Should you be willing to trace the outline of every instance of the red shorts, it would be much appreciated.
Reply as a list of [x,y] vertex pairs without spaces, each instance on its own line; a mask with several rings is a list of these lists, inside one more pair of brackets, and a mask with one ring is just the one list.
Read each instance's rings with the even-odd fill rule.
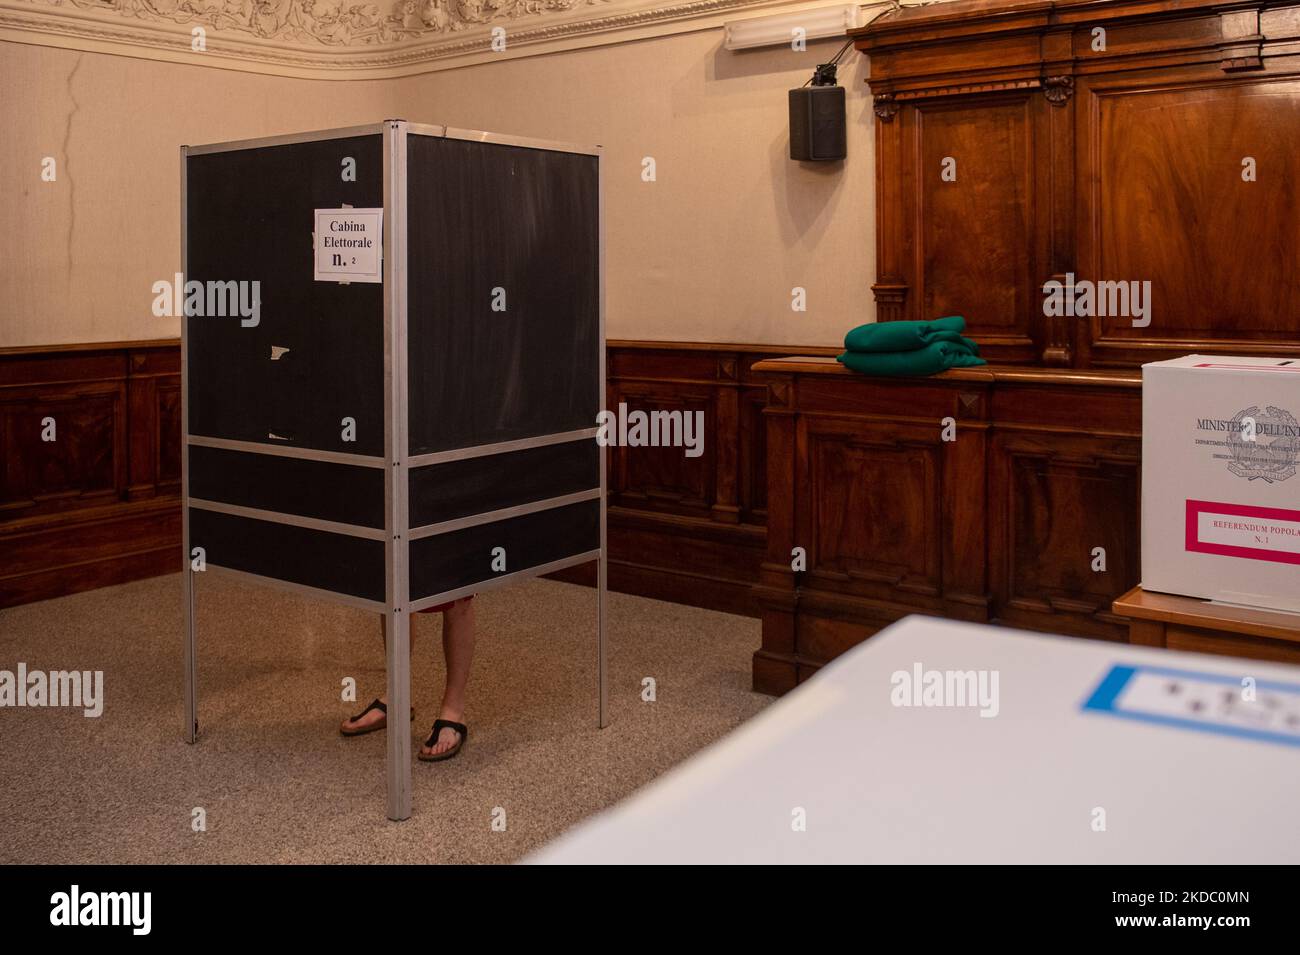
[[423,613],[431,613],[440,612],[448,610],[459,603],[473,600],[473,595],[445,603],[420,611]]

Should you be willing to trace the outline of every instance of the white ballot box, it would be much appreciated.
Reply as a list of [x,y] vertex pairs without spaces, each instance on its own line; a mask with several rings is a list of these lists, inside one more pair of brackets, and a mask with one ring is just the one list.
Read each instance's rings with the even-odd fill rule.
[[1300,479],[1297,475],[1300,443],[1300,360],[1192,355],[1143,365],[1142,585],[1144,589],[1282,610],[1300,611]]
[[615,807],[574,829],[524,861],[544,863],[1300,863],[1300,833],[1294,823],[1294,799],[1300,783],[1300,667],[1048,636],[913,615],[891,626],[846,654],[738,730]]

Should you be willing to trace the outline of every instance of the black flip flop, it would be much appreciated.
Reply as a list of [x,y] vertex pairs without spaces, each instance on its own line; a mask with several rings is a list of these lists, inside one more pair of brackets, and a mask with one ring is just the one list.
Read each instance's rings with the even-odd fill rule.
[[419,760],[429,762],[442,761],[455,757],[460,751],[467,739],[467,728],[464,724],[442,719],[437,719],[434,724],[429,739],[424,743],[424,747],[433,747],[436,743],[442,728],[451,728],[461,736],[451,750],[438,754],[430,755],[421,752],[417,754]]
[[[340,726],[340,734],[345,737],[354,737],[385,729],[387,725],[386,717],[385,720],[377,722],[363,728],[350,730]],[[387,715],[387,706],[377,697],[361,712],[349,718],[348,722],[354,723],[372,710],[377,709]],[[411,707],[411,719],[414,720],[415,714],[415,708]]]

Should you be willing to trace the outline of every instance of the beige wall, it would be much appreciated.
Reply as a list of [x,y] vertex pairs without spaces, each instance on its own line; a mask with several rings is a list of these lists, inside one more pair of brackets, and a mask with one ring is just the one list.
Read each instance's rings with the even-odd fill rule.
[[[617,338],[834,345],[848,328],[872,317],[872,140],[863,58],[848,53],[840,79],[849,91],[849,161],[799,165],[787,159],[786,93],[838,48],[838,41],[815,43],[802,55],[783,48],[735,53],[720,50],[720,29],[401,78],[360,83],[298,80],[0,42],[0,169],[0,208],[7,210],[0,236],[0,346],[139,339],[177,335],[177,320],[153,318],[151,284],[174,273],[179,261],[177,146],[374,121],[390,116],[555,139],[602,143],[606,149],[608,335]],[[49,155],[60,161],[57,183],[40,181],[40,158]],[[792,286],[807,288],[808,311],[798,314],[789,307]],[[657,182],[641,181],[644,156],[656,159]]]
[[[179,146],[375,121],[392,113],[397,90],[392,81],[340,83],[288,79],[109,55],[0,42],[0,222],[0,347],[162,338],[180,335],[178,319],[152,316],[153,282],[170,278],[179,267]],[[45,155],[57,159],[57,182],[43,182],[39,173]]]
[[[863,57],[854,54],[841,78],[849,93],[849,160],[844,163],[798,164],[788,159],[787,90],[805,82],[814,64],[835,54],[840,41],[813,43],[805,54],[781,48],[730,53],[721,49],[720,29],[480,66],[400,80],[408,119],[605,145],[608,335],[617,338],[836,345],[846,330],[871,315],[873,145]],[[791,311],[791,288],[807,288],[807,312]],[[657,182],[641,181],[642,158],[656,159]]]

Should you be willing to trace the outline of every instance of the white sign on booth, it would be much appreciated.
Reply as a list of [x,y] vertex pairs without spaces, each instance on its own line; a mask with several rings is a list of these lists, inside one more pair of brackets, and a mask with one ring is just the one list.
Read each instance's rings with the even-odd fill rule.
[[383,208],[361,209],[315,209],[314,246],[314,279],[320,281],[382,283],[382,238]]

